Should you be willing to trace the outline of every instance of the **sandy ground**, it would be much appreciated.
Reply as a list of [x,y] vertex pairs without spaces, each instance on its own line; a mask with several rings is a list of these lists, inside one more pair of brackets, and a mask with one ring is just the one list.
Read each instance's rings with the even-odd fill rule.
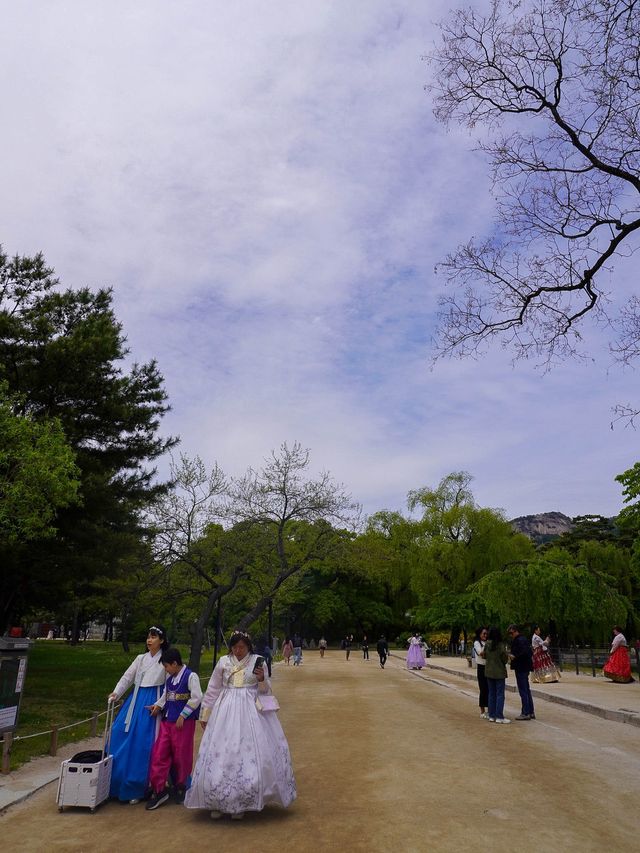
[[[536,721],[500,726],[479,719],[474,685],[426,670],[426,678],[416,678],[394,659],[383,672],[375,660],[365,663],[355,651],[348,663],[341,652],[332,652],[323,659],[309,652],[300,668],[277,666],[274,671],[274,690],[282,707],[280,718],[291,746],[299,798],[289,810],[268,809],[241,822],[211,821],[206,812],[192,812],[170,803],[151,813],[143,807],[106,803],[93,815],[79,808],[57,813],[54,784],[48,786],[23,803],[9,808],[0,817],[0,848],[4,853],[42,851],[155,853],[161,850],[214,850],[223,853],[323,853],[327,851],[409,853],[464,851],[470,853],[539,853],[543,851],[635,853],[640,847],[640,739],[638,729],[547,703],[538,703]],[[506,698],[509,716],[517,713],[515,696]]]

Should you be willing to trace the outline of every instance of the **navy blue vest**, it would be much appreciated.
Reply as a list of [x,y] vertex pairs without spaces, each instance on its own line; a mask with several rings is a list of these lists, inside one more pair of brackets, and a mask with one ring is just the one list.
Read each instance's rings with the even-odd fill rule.
[[[191,695],[188,684],[190,675],[192,674],[188,667],[185,667],[178,683],[174,685],[173,676],[169,676],[165,683],[165,688],[166,702],[162,718],[169,722],[175,723],[178,717],[185,706]],[[197,719],[199,715],[199,708],[190,714],[189,718]]]

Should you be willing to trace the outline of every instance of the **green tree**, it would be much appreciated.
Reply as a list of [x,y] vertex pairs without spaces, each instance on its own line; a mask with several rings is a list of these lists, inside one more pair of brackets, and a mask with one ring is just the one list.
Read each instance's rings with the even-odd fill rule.
[[[533,554],[533,545],[524,535],[516,533],[500,511],[477,506],[470,488],[472,478],[467,472],[454,472],[444,478],[436,488],[423,488],[409,493],[409,507],[411,511],[422,510],[422,515],[413,525],[415,547],[412,554],[412,586],[419,599],[419,612],[425,616],[431,613],[438,626],[445,626],[444,614],[460,613],[460,621],[451,622],[451,643],[456,644],[461,630],[466,637],[470,612],[467,599],[467,590],[474,582],[514,561],[523,559]],[[428,611],[433,599],[435,610]],[[454,596],[461,596],[455,605]]]
[[476,607],[482,607],[487,618],[499,624],[506,622],[556,624],[563,640],[584,642],[609,636],[611,625],[625,621],[630,602],[616,590],[614,578],[610,575],[575,563],[573,557],[567,552],[559,549],[550,556],[516,564],[488,574],[472,586],[470,591],[477,597]]
[[67,443],[60,423],[56,420],[37,422],[30,416],[14,414],[14,407],[0,385],[0,546],[14,545],[18,542],[55,535],[54,519],[59,508],[68,506],[78,500],[78,469],[75,464],[73,452]]
[[154,482],[154,461],[176,442],[157,435],[160,420],[167,410],[163,381],[155,362],[123,368],[128,354],[122,329],[113,312],[111,291],[63,290],[42,256],[9,258],[0,251],[0,378],[21,401],[21,412],[39,423],[57,418],[72,449],[79,472],[79,501],[61,510],[56,519],[57,537],[44,547],[37,541],[11,558],[16,581],[24,594],[13,605],[19,609],[44,599],[49,605],[67,595],[70,584],[79,597],[92,577],[110,574],[121,549],[117,537],[140,532],[140,512],[164,490],[162,485]]
[[75,464],[73,453],[57,420],[34,421],[29,415],[15,415],[13,402],[0,385],[0,560],[5,568],[1,574],[0,589],[2,608],[0,615],[0,631],[7,626],[13,609],[24,593],[23,587],[14,570],[17,556],[24,550],[26,543],[36,540],[50,540],[56,533],[55,523],[57,512],[78,501],[79,471]]
[[265,577],[264,592],[239,622],[238,628],[245,630],[255,622],[273,601],[283,584],[295,574],[302,573],[328,557],[341,540],[332,524],[354,523],[358,508],[349,495],[325,472],[312,479],[306,474],[310,464],[310,452],[296,442],[291,448],[284,442],[278,453],[274,452],[260,471],[249,469],[245,476],[232,482],[229,492],[229,518],[252,528],[262,528],[271,542],[270,560],[264,563]]

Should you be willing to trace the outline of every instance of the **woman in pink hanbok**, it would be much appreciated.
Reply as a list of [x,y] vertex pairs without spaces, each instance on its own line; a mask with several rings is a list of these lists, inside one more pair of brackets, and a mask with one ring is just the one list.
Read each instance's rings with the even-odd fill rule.
[[407,669],[420,670],[427,665],[422,649],[422,642],[418,634],[415,633],[409,640],[409,648],[406,660]]
[[263,661],[255,654],[249,634],[236,631],[230,638],[230,654],[222,657],[214,669],[201,705],[201,722],[206,728],[201,743],[193,774],[191,786],[186,794],[185,807],[210,810],[212,820],[228,814],[234,819],[241,819],[246,811],[261,811],[268,803],[288,807],[297,796],[288,744],[275,710],[267,710],[268,702],[260,699],[271,694],[270,682],[264,671]]

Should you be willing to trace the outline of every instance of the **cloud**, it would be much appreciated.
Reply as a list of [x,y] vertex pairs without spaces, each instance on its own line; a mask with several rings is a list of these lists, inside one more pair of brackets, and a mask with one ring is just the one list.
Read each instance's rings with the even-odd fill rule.
[[[331,470],[369,510],[403,506],[406,492],[462,468],[475,474],[478,500],[517,513],[551,510],[616,512],[620,493],[611,476],[634,462],[636,439],[629,431],[609,430],[610,405],[633,396],[628,375],[607,374],[605,366],[564,365],[545,377],[525,365],[512,369],[500,350],[477,362],[449,362],[427,369],[440,283],[432,268],[456,243],[489,229],[493,210],[486,168],[465,133],[446,133],[434,123],[423,86],[429,72],[421,59],[434,39],[433,23],[450,4],[393,2],[167,3],[63,2],[14,4],[5,10],[0,49],[5,72],[20,84],[5,93],[6,124],[0,143],[3,194],[0,200],[0,236],[7,250],[27,254],[41,249],[67,285],[111,286],[135,358],[157,358],[174,407],[165,428],[182,436],[182,450],[239,473],[288,439],[311,446],[316,467]],[[602,353],[602,338],[596,331],[592,347]]]

